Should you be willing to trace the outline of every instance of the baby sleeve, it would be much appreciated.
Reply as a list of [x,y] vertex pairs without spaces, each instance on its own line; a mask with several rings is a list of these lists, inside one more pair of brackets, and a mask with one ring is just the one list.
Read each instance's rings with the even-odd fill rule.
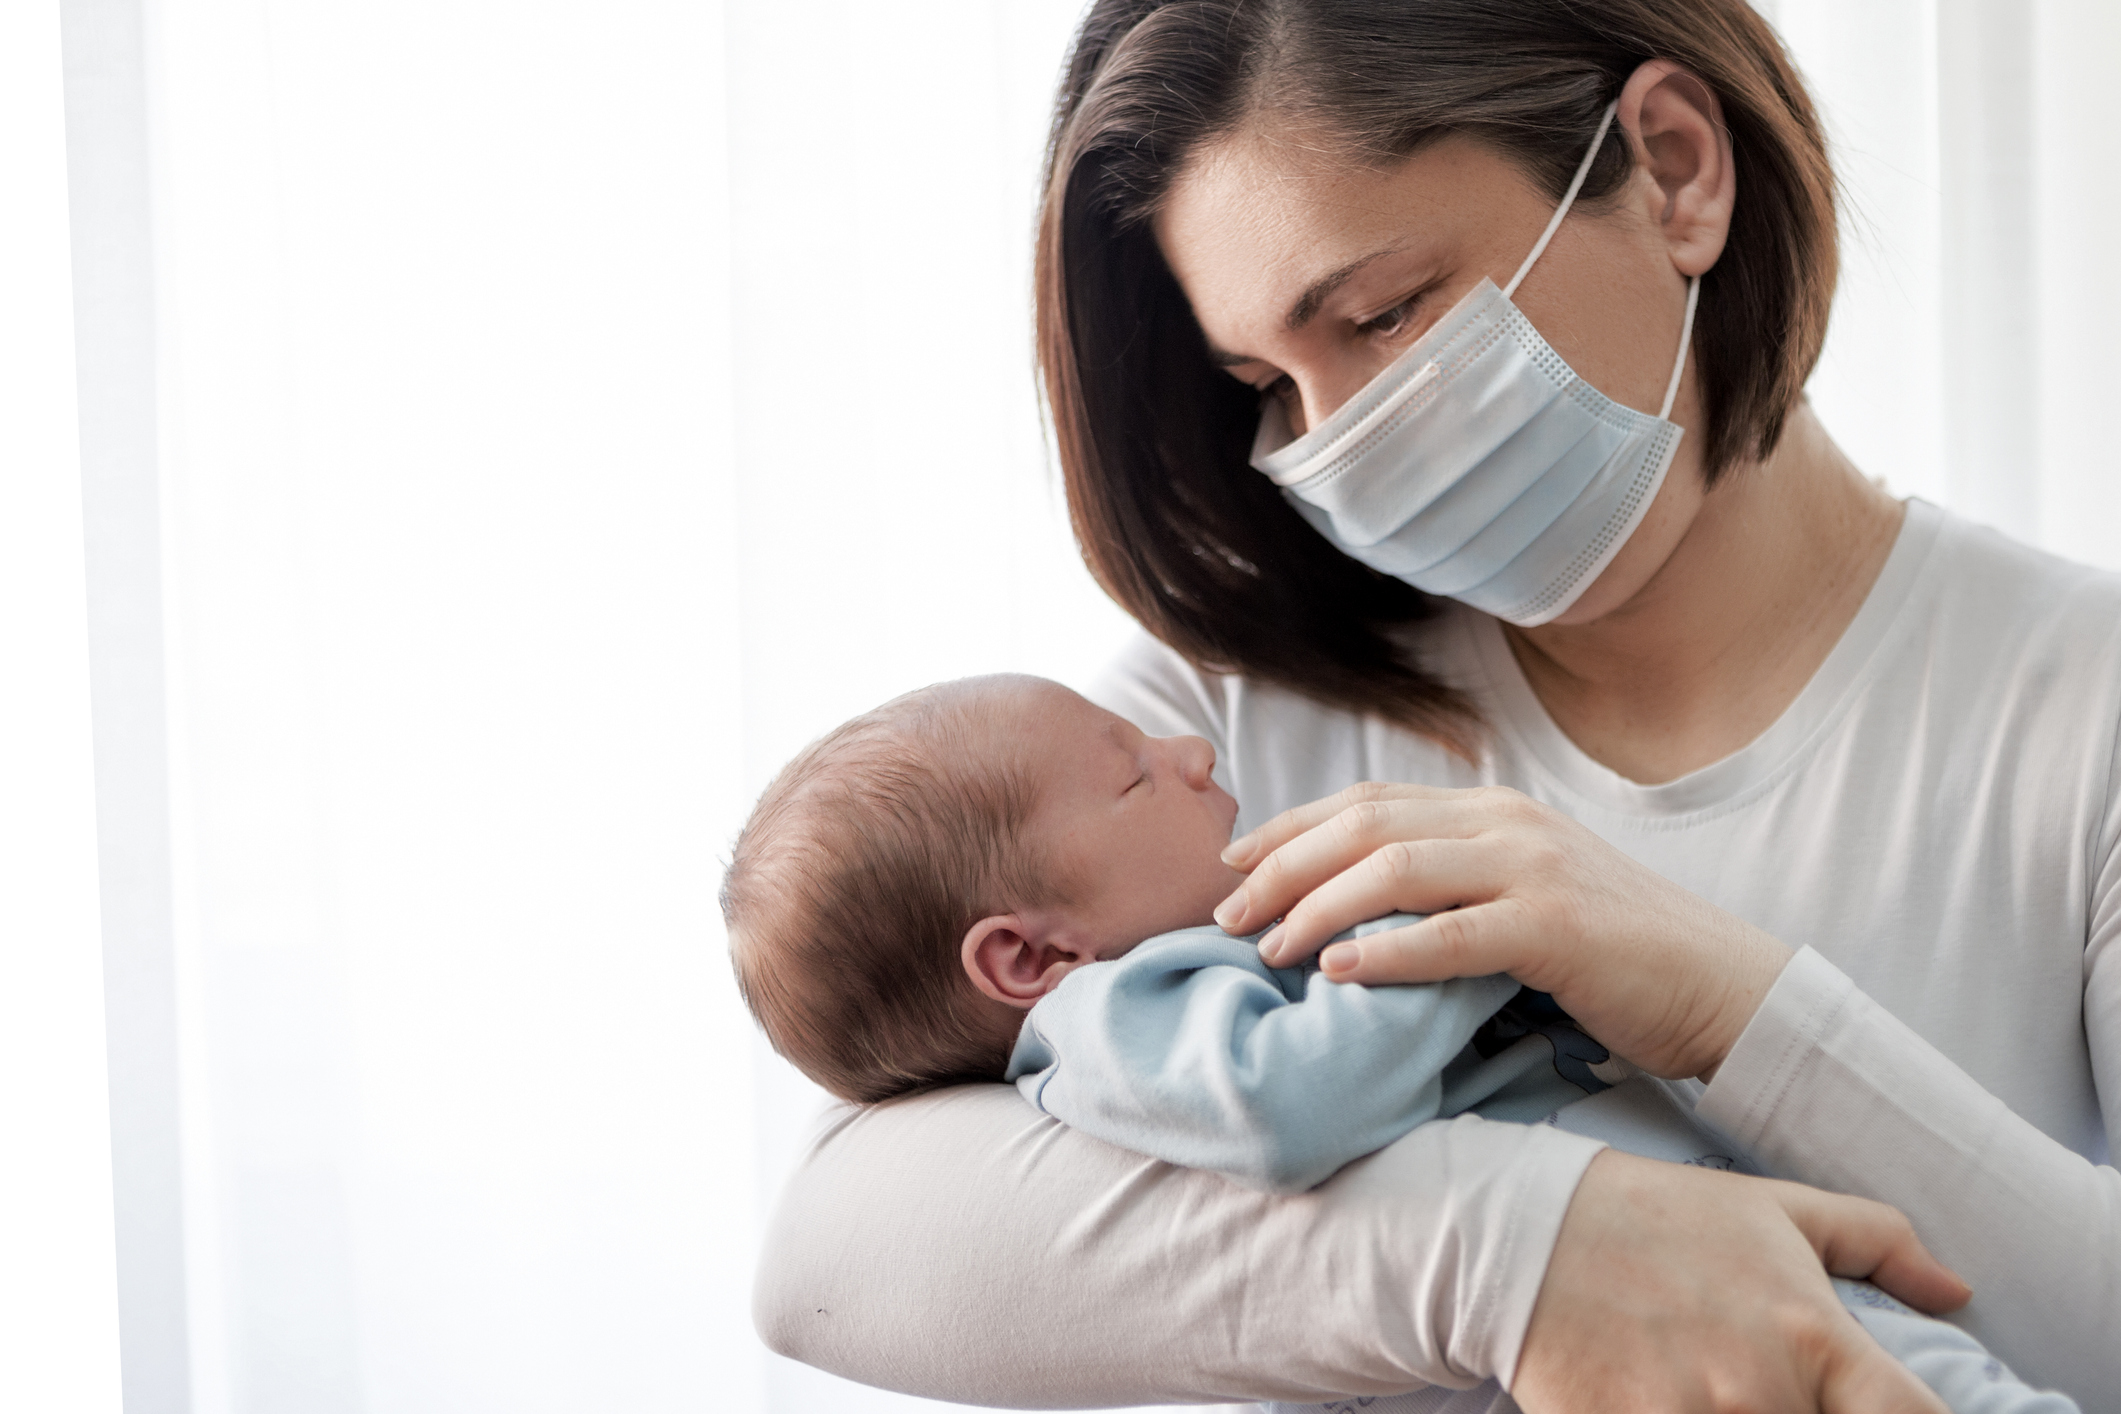
[[1030,1012],[1007,1073],[1030,1103],[1086,1134],[1171,1163],[1220,1173],[1248,1187],[1281,1193],[1310,1189],[1356,1158],[1377,1151],[1442,1112],[1446,1067],[1465,1049],[1474,1032],[1519,989],[1508,977],[1482,977],[1424,986],[1362,987],[1264,965],[1252,943],[1203,927],[1152,939],[1122,958],[1077,969]]

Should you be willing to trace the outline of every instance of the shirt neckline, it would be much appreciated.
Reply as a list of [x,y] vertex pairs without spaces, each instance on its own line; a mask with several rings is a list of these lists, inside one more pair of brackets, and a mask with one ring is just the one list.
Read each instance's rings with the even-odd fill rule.
[[1637,820],[1666,820],[1737,808],[1782,777],[1841,714],[1873,664],[1923,575],[1948,517],[1933,504],[1911,497],[1891,553],[1853,619],[1805,688],[1761,735],[1728,756],[1665,783],[1647,785],[1630,780],[1586,755],[1555,723],[1530,686],[1494,617],[1467,610],[1458,615],[1460,631],[1485,686],[1492,727],[1557,785],[1594,809]]

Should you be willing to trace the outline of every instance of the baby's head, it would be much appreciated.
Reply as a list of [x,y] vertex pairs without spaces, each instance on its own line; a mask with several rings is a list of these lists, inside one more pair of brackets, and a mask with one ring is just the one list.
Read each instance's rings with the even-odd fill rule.
[[1210,779],[1214,749],[1197,737],[1153,738],[1051,681],[1016,676],[959,680],[911,693],[847,723],[798,755],[766,790],[737,843],[720,897],[740,988],[775,1048],[837,1096],[864,1104],[941,1083],[1001,1076],[1025,1011],[1078,965],[1117,956],[1156,933],[1212,921],[1212,910],[1241,880],[1219,859],[1235,818],[1236,803]]

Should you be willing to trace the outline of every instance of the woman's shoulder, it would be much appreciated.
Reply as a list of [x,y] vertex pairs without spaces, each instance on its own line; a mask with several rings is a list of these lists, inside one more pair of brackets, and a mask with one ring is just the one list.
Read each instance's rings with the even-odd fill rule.
[[1989,772],[2003,772],[2051,817],[2062,799],[2076,799],[2090,816],[2110,817],[2121,774],[2121,574],[2068,560],[1937,508],[1916,503],[1910,513],[1924,516],[1934,537],[1921,570],[1893,616],[1870,703],[1924,761],[1942,751],[1945,776],[1987,781]]
[[2121,573],[2077,562],[2020,542],[1994,529],[1918,501],[1909,510],[1930,520],[1934,538],[1920,586],[1907,606],[1934,650],[1981,663],[1987,676],[2010,670],[2051,672],[2110,679],[2121,683]]
[[2108,603],[2121,602],[2121,572],[2087,564],[2029,544],[1992,527],[1931,503],[1915,500],[1909,502],[1910,515],[1924,518],[1934,526],[1934,554],[1955,585],[2014,597],[2063,589],[2075,594],[2104,598]]

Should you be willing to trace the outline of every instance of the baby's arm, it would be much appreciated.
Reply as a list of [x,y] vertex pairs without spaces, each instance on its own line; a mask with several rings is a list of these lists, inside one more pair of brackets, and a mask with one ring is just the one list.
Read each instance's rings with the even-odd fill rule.
[[1357,1157],[1374,1152],[1439,1113],[1445,1066],[1461,1053],[1477,1028],[1519,989],[1505,976],[1465,979],[1435,985],[1364,988],[1266,967],[1251,944],[1206,927],[1154,939],[1119,960],[1078,968],[1030,1012],[1008,1073],[1030,1102],[1071,1126],[1115,1144],[1181,1165],[1217,1171],[1252,1188],[1295,1192],[1314,1186]]

